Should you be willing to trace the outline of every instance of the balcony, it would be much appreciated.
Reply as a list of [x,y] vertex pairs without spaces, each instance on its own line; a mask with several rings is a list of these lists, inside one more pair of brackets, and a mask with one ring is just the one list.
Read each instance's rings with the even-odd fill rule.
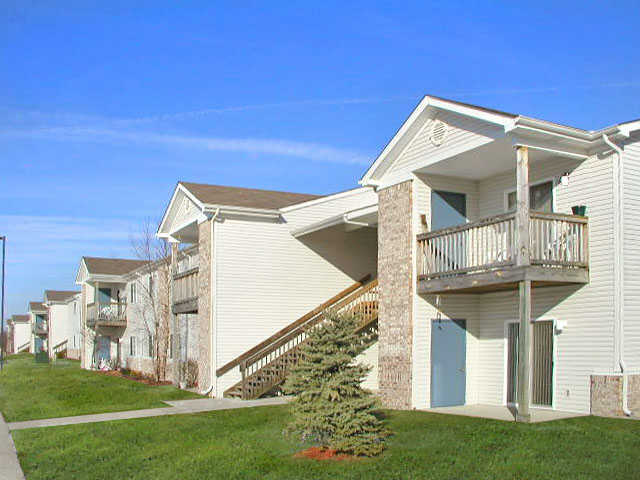
[[481,293],[515,289],[520,281],[531,280],[533,287],[584,284],[589,282],[588,263],[588,218],[579,216],[551,213],[529,212],[529,233],[530,243],[527,262],[518,261],[516,242],[516,213],[495,216],[475,222],[418,235],[417,244],[418,292],[424,294],[459,293]]
[[198,275],[199,269],[197,266],[173,275],[173,299],[172,310],[174,314],[187,313],[196,313],[198,309],[197,303],[198,297]]
[[39,335],[46,336],[48,333],[48,325],[46,321],[40,321],[42,322],[37,322],[33,325],[33,329],[32,330],[35,335]]
[[127,323],[126,308],[126,303],[93,303],[88,305],[87,306],[87,319],[86,324],[90,327],[126,327]]

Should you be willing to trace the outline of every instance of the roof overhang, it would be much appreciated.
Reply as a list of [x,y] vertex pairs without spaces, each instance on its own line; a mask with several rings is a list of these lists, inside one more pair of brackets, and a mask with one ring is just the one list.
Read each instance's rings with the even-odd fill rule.
[[292,231],[291,234],[297,238],[325,229],[339,225],[351,226],[355,229],[369,227],[374,227],[377,225],[378,205],[376,204],[352,210],[317,222],[315,222],[304,226]]
[[[276,209],[265,209],[203,203],[199,200],[182,184],[178,183],[163,216],[157,231],[156,236],[171,241],[180,242],[180,232],[186,232],[195,225],[202,223],[218,215],[238,215],[278,220],[281,216],[281,212]],[[172,221],[179,207],[177,203],[181,197],[183,195],[190,199],[196,207],[192,213],[174,223]]]
[[[497,111],[431,96],[425,96],[416,107],[360,180],[360,184],[378,187],[384,184],[382,178],[389,167],[403,151],[403,142],[407,144],[420,129],[415,127],[427,116],[432,115],[428,110],[433,110],[433,115],[438,109],[473,118],[496,127],[499,134],[496,139],[507,136],[515,147],[519,145],[546,152],[574,158],[585,158],[593,153],[609,150],[602,138],[603,134],[613,137],[617,136],[628,137],[635,131],[640,130],[640,121],[634,121],[612,126],[599,130],[590,131],[558,124],[520,115]],[[403,177],[399,177],[400,182],[410,178],[410,171]],[[434,164],[438,159],[433,158],[429,161]],[[394,179],[393,183],[397,183],[398,179]]]

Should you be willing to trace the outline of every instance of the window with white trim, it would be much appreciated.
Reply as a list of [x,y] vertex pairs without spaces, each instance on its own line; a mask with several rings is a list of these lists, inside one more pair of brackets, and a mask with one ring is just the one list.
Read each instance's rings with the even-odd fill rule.
[[[531,185],[529,189],[530,205],[530,210],[544,212],[553,212],[553,181],[549,180],[541,183]],[[507,211],[515,211],[516,207],[516,191],[510,191],[507,196]]]

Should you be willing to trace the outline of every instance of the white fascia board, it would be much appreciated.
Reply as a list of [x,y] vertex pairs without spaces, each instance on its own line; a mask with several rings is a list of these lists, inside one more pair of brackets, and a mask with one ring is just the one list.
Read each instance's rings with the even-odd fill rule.
[[90,273],[86,279],[84,283],[94,282],[117,283],[123,284],[127,283],[124,275],[97,274],[92,274]]
[[373,163],[365,173],[358,183],[364,186],[376,185],[371,182],[371,178],[375,172],[398,142],[416,120],[429,103],[429,98],[425,96],[419,103],[384,148]]
[[424,110],[429,107],[437,108],[443,110],[474,118],[497,125],[502,126],[505,131],[512,126],[514,120],[512,116],[486,111],[485,109],[468,106],[438,98],[425,96],[404,123],[371,166],[367,171],[359,182],[362,185],[369,185],[378,186],[379,182],[371,178],[380,165],[384,162],[388,155]]
[[80,285],[86,281],[86,278],[88,270],[85,263],[84,257],[82,257],[81,260],[76,276],[75,284]]
[[281,216],[281,211],[274,209],[263,209],[244,207],[209,204],[204,204],[203,212],[208,218],[218,211],[221,213],[227,213],[261,217],[278,218]]
[[176,200],[178,193],[181,192],[191,200],[192,200],[197,207],[202,211],[203,211],[205,207],[203,203],[198,200],[186,187],[179,182],[176,187],[169,203],[166,209],[156,233],[158,237],[162,237],[163,235],[167,234],[165,224]]
[[280,212],[285,213],[301,209],[313,207],[334,200],[362,194],[374,190],[370,187],[366,186],[362,186],[318,198],[279,209]]
[[636,121],[635,121],[622,124],[618,125],[618,128],[621,134],[622,134],[626,137],[629,137],[633,131],[634,132],[640,129],[640,120]]
[[378,208],[378,204],[363,207],[339,214],[317,222],[299,228],[290,232],[293,236],[297,238],[311,233],[344,223],[348,220],[352,220],[361,216],[372,213],[377,212]]

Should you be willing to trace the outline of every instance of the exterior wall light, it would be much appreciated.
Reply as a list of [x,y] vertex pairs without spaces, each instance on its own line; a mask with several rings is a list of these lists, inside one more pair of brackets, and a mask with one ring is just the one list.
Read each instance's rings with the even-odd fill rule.
[[569,184],[569,172],[564,172],[560,178],[560,182],[562,186],[568,186]]

